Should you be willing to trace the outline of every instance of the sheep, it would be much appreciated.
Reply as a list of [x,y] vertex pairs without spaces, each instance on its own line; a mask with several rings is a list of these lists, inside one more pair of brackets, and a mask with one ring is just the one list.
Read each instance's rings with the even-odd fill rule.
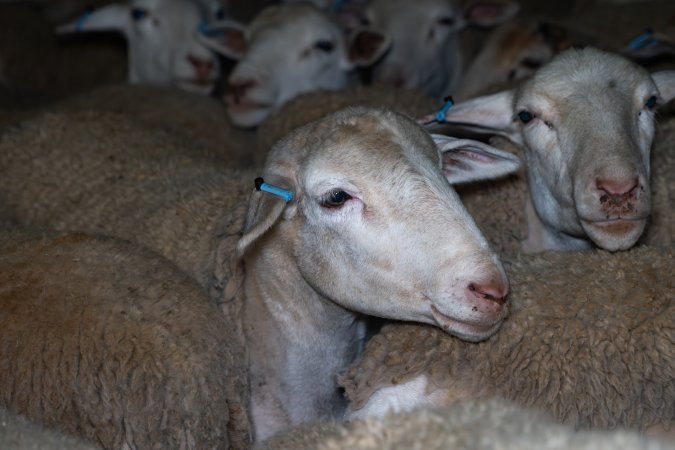
[[31,420],[63,431],[109,449],[130,448],[245,448],[249,442],[246,408],[248,391],[244,349],[235,332],[236,327],[226,319],[197,283],[167,260],[151,251],[118,239],[88,236],[80,233],[30,234],[10,230],[0,241],[0,405]]
[[[0,137],[0,200],[22,225],[37,225],[110,234],[152,248],[198,280],[230,317],[238,317],[249,355],[250,403],[254,439],[261,440],[288,426],[321,417],[340,416],[345,406],[334,378],[360,351],[369,315],[430,323],[464,339],[478,341],[496,332],[508,310],[504,297],[509,286],[500,264],[466,212],[448,181],[505,175],[519,167],[517,159],[479,142],[438,137],[438,144],[411,119],[387,110],[351,107],[297,129],[274,146],[261,173],[266,182],[290,191],[294,197],[289,202],[253,188],[253,175],[214,167],[210,160],[198,158],[169,138],[143,134],[120,116],[97,114],[47,115]],[[248,205],[239,203],[245,192],[252,192]],[[423,216],[435,217],[433,222],[421,221]]]
[[175,86],[196,93],[211,94],[220,70],[218,60],[203,43],[200,38],[202,31],[214,17],[215,11],[223,11],[218,1],[182,0],[133,0],[128,3],[113,3],[92,11],[87,11],[77,19],[57,27],[57,33],[77,33],[86,32],[117,31],[123,34],[128,43],[128,82],[161,86]]
[[70,98],[47,109],[55,111],[109,111],[131,116],[149,126],[183,135],[195,147],[203,148],[205,153],[230,166],[244,168],[261,166],[266,153],[256,151],[256,133],[231,126],[222,102],[214,98],[171,88],[122,84],[105,86]]
[[20,416],[12,413],[0,407],[0,448],[4,449],[19,450],[58,450],[62,449],[77,450],[95,450],[99,448],[91,444],[60,432],[46,428],[35,423],[31,422]]
[[623,57],[591,48],[571,49],[562,53],[536,72],[533,77],[518,88],[458,103],[445,114],[447,122],[489,131],[502,135],[522,146],[525,155],[529,195],[523,207],[527,223],[527,239],[520,245],[523,251],[531,253],[547,250],[563,250],[586,249],[593,245],[612,251],[624,250],[633,246],[643,232],[651,209],[649,153],[654,135],[654,112],[657,105],[671,100],[675,95],[675,71],[664,71],[651,74]]
[[663,274],[673,274],[675,249],[644,246],[613,254],[602,250],[577,252],[551,252],[534,255],[519,255],[505,261],[511,285],[510,299],[512,308],[499,333],[484,342],[470,345],[425,326],[392,324],[384,326],[379,334],[371,339],[361,357],[340,379],[350,400],[348,417],[353,419],[381,415],[388,411],[447,405],[462,399],[500,398],[544,411],[556,419],[578,428],[632,428],[640,430],[661,426],[667,429],[675,420],[675,326],[674,279]]
[[273,450],[292,449],[296,450],[379,449],[397,450],[422,449],[436,450],[449,449],[463,450],[488,449],[538,450],[553,449],[649,449],[653,450],[673,447],[665,442],[645,437],[633,432],[619,431],[574,431],[532,410],[524,409],[503,401],[490,400],[486,401],[465,401],[443,408],[396,413],[383,418],[370,418],[347,423],[321,422],[295,428],[288,433],[274,437],[256,446],[254,450]]
[[340,90],[348,85],[356,67],[368,66],[378,59],[388,48],[388,39],[382,34],[366,28],[360,28],[347,36],[329,16],[311,4],[282,4],[267,7],[247,26],[231,20],[213,26],[214,30],[222,31],[224,37],[219,40],[215,38],[204,40],[214,50],[238,62],[230,74],[224,98],[233,124],[243,127],[254,127],[263,122],[268,115],[287,101],[302,93],[318,90]]
[[392,39],[391,50],[373,67],[372,76],[373,80],[386,82],[411,89],[418,89],[433,97],[440,98],[451,93],[457,88],[467,57],[463,52],[460,44],[459,33],[464,27],[474,25],[487,28],[511,19],[520,10],[517,2],[505,0],[497,1],[474,1],[463,7],[455,0],[372,0],[368,4],[364,13],[364,20],[376,29],[380,29]]
[[319,91],[301,95],[283,105],[278,111],[272,113],[258,128],[256,136],[257,142],[256,148],[259,153],[266,153],[277,141],[296,128],[310,122],[349,106],[385,107],[410,117],[418,117],[436,107],[436,102],[430,97],[415,90],[399,89],[383,85],[353,86],[341,91]]

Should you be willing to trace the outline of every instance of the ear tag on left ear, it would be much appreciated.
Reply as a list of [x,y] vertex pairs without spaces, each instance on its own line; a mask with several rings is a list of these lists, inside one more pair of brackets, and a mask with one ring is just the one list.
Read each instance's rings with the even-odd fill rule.
[[444,104],[434,116],[428,115],[418,120],[418,123],[421,123],[423,125],[429,125],[433,123],[442,123],[445,121],[446,115],[449,109],[454,105],[454,101],[451,95],[444,98]]
[[74,29],[77,33],[78,32],[82,31],[86,22],[89,18],[92,15],[93,11],[91,8],[87,8],[82,14],[75,22],[74,25]]
[[653,30],[648,29],[647,30],[630,41],[627,45],[628,49],[636,51],[646,47],[655,45],[659,42],[654,36]]
[[224,31],[210,28],[208,23],[206,21],[202,21],[198,27],[198,32],[205,36],[213,38],[220,38],[224,36]]
[[277,186],[272,185],[264,182],[263,177],[259,177],[254,180],[256,190],[269,193],[280,197],[284,199],[286,203],[290,202],[293,197],[293,193],[290,191]]

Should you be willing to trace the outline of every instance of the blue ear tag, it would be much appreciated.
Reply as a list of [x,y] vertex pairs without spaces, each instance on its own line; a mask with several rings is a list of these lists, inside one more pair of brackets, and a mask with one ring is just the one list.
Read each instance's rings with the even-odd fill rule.
[[649,29],[644,32],[633,39],[628,43],[627,47],[632,50],[639,50],[646,47],[656,45],[658,41],[653,35],[653,31]]
[[280,197],[284,199],[286,203],[290,202],[293,197],[293,193],[290,191],[264,182],[264,178],[260,177],[254,180],[256,190],[269,193]]
[[221,30],[211,29],[206,21],[203,21],[199,24],[198,28],[198,32],[203,35],[208,37],[215,38],[219,38],[224,36],[224,32]]
[[77,32],[83,31],[82,30],[86,22],[92,14],[92,9],[88,9],[75,21],[74,26],[74,30]]
[[444,104],[441,109],[437,112],[435,116],[435,120],[440,123],[445,121],[446,115],[449,109],[454,105],[454,101],[452,97],[448,96],[444,98]]
[[330,11],[333,12],[337,12],[341,11],[344,5],[345,1],[343,0],[334,0],[331,5],[330,7]]

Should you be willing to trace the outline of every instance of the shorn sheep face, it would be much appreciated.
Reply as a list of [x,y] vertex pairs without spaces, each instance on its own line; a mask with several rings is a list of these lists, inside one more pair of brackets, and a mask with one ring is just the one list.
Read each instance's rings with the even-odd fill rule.
[[364,331],[362,317],[367,315],[432,324],[467,341],[482,341],[496,332],[507,313],[508,283],[501,265],[448,183],[499,176],[517,169],[518,161],[512,156],[475,141],[440,138],[436,144],[424,130],[402,115],[375,109],[350,108],[296,130],[272,148],[263,173],[265,181],[294,193],[290,203],[264,192],[253,192],[243,236],[237,247],[246,267],[244,321],[251,361],[252,411],[256,440],[265,439],[286,426],[322,417],[340,417],[343,400],[335,389],[334,378],[357,354]]
[[468,26],[475,25],[484,27],[493,26],[509,19],[519,10],[518,3],[511,1],[475,1],[464,7],[460,7],[458,1],[444,0],[373,0],[368,6],[364,14],[364,20],[375,28],[381,30],[389,36],[392,42],[391,49],[373,68],[373,79],[412,89],[418,89],[434,97],[440,97],[452,92],[463,71],[464,62],[458,35],[460,31]]
[[223,32],[223,39],[209,39],[205,41],[216,51],[239,61],[229,77],[225,97],[229,116],[236,125],[244,127],[257,126],[273,111],[299,94],[319,90],[338,90],[347,86],[356,67],[369,65],[379,58],[388,47],[388,39],[382,34],[366,28],[356,30],[348,36],[323,12],[308,4],[272,5],[262,11],[248,26],[232,21],[226,21],[213,26]]
[[446,121],[498,133],[523,146],[527,163],[527,174],[532,204],[527,204],[528,238],[523,244],[523,250],[532,253],[545,250],[568,250],[589,248],[593,245],[611,251],[624,250],[633,246],[642,234],[651,210],[649,156],[655,130],[655,111],[658,105],[668,102],[675,96],[675,71],[664,71],[651,74],[623,57],[591,48],[581,50],[571,49],[559,55],[519,88],[469,100],[454,106],[446,115]]
[[104,31],[118,31],[124,35],[128,43],[128,82],[164,86],[176,86],[189,91],[208,95],[212,91],[219,72],[218,58],[198,39],[208,24],[222,14],[218,1],[210,0],[202,2],[195,0],[132,0],[129,4],[113,3],[84,14],[79,18],[56,29],[60,33],[70,33]]

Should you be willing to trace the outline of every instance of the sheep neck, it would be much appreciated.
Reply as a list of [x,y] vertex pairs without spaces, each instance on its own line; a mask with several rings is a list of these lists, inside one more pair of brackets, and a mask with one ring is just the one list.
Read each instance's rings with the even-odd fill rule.
[[244,319],[244,330],[250,355],[251,413],[256,441],[262,440],[289,426],[321,418],[341,417],[347,404],[337,387],[336,378],[356,357],[363,343],[366,327],[362,316],[344,308],[321,295],[304,280],[297,267],[291,246],[292,238],[272,230],[250,251],[245,260],[246,269]]

